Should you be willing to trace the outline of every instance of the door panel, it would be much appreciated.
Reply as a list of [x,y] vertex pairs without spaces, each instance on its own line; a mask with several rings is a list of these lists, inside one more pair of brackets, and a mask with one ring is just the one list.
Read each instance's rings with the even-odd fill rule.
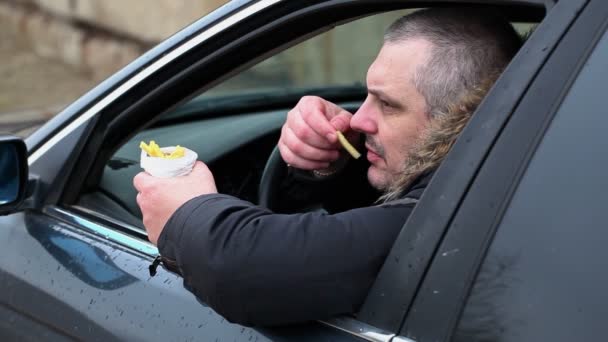
[[608,164],[608,156],[605,152],[605,128],[608,124],[605,108],[605,91],[600,87],[608,76],[608,35],[604,35],[557,112],[533,157],[512,198],[478,274],[457,329],[455,339],[459,341],[481,341],[495,335],[520,341],[543,341],[602,340],[605,329],[604,317],[608,316],[608,303],[602,294],[608,285],[608,276],[603,270],[608,254],[604,244],[608,239],[608,213],[604,195],[608,190],[608,181],[604,175]]
[[579,10],[584,7],[585,0],[574,0],[566,2],[560,2],[550,10],[514,58],[480,105],[451,150],[434,175],[423,196],[401,231],[378,277],[371,290],[359,315],[360,319],[373,325],[388,330],[400,329],[406,316],[412,309],[413,301],[441,240],[471,183],[492,147],[496,137],[507,122],[539,70],[543,65],[570,25],[576,18]]
[[8,306],[0,306],[0,317],[3,317],[0,321],[0,340],[5,341],[56,341],[60,342],[67,341],[76,341],[73,337],[66,335],[62,332],[55,331],[53,328],[40,323],[28,316],[19,312]]
[[[449,230],[437,252],[430,269],[417,295],[413,308],[402,329],[414,338],[444,340],[449,338],[458,320],[464,302],[475,278],[479,265],[503,215],[532,156],[570,87],[604,31],[608,14],[608,4],[602,1],[591,1],[582,12],[538,75],[500,135],[450,225]],[[499,274],[513,262],[509,259],[498,262],[495,275]],[[546,178],[550,178],[551,171],[547,171]],[[498,288],[506,286],[498,281]]]
[[[317,323],[282,329],[253,329],[230,323],[204,304],[198,302],[192,294],[184,289],[181,278],[160,268],[156,277],[149,277],[148,268],[152,258],[136,251],[109,242],[102,237],[83,233],[83,230],[47,215],[28,212],[0,218],[0,248],[3,252],[0,262],[0,307],[11,308],[1,312],[12,315],[7,317],[8,323],[0,327],[4,336],[69,336],[74,338],[95,341],[127,340],[132,341],[216,340],[237,341],[282,341],[286,340],[317,341],[355,341],[359,338]],[[26,332],[20,330],[27,325],[45,327]],[[22,319],[14,318],[14,312],[31,320],[27,323]]]

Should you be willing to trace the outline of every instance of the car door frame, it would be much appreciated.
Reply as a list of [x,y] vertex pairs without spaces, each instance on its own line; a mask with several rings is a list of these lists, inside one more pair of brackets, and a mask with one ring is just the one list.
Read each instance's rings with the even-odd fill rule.
[[535,152],[554,116],[593,49],[608,27],[608,4],[602,1],[591,0],[580,14],[543,67],[500,134],[482,166],[478,172],[459,208],[450,222],[447,233],[436,253],[412,306],[399,333],[414,340],[448,340],[454,331],[485,256],[503,216],[532,156]]

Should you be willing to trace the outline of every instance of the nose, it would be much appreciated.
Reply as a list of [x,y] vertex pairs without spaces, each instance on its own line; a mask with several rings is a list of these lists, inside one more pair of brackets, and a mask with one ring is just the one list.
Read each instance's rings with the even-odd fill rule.
[[378,129],[375,117],[375,110],[373,106],[371,97],[368,95],[365,101],[353,116],[350,123],[352,129],[359,132],[370,135],[376,134]]

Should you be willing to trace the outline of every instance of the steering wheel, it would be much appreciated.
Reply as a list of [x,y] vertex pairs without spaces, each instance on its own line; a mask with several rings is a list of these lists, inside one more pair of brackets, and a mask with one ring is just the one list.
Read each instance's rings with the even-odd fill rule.
[[277,209],[280,198],[280,185],[287,175],[287,165],[282,158],[279,151],[278,146],[275,146],[267,161],[263,171],[258,190],[258,202],[260,206],[273,210]]

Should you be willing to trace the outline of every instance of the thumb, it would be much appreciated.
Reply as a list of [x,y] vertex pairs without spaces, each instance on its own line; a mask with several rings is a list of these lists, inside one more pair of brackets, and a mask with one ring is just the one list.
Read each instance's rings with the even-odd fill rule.
[[147,186],[147,185],[150,181],[150,179],[154,176],[152,176],[146,172],[139,172],[133,179],[133,185],[138,192],[142,192]]
[[337,130],[344,133],[345,132],[349,130],[350,130],[350,123],[352,116],[353,115],[345,111],[344,111],[333,117],[330,121],[331,125]]
[[209,173],[210,173],[210,171],[206,164],[201,161],[196,161],[190,174],[193,175],[203,175]]

